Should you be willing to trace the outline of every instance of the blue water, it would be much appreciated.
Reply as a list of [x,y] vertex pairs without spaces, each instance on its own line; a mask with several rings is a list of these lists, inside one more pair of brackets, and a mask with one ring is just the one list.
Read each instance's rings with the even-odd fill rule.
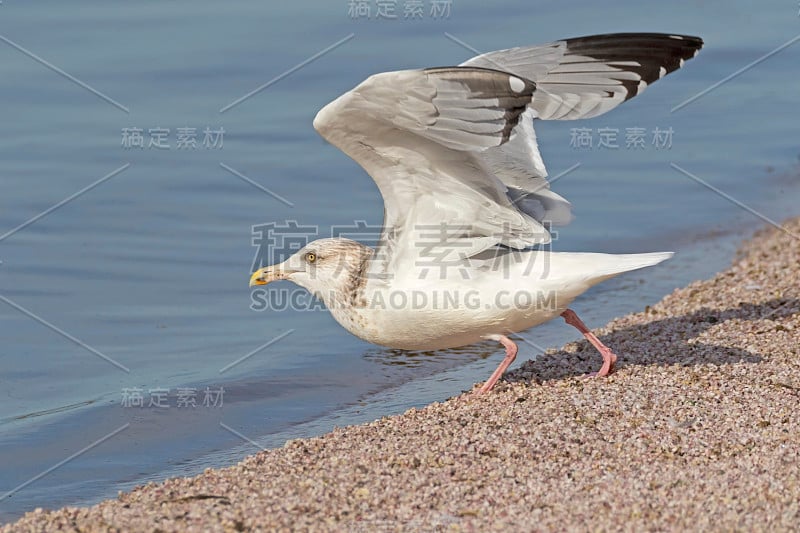
[[[371,346],[347,334],[324,311],[253,312],[247,281],[256,252],[251,242],[253,225],[291,220],[319,227],[323,237],[336,225],[380,224],[383,206],[376,187],[357,165],[318,137],[310,123],[320,107],[374,72],[458,63],[473,55],[444,32],[481,51],[612,31],[659,31],[702,35],[707,46],[696,59],[610,114],[588,121],[538,124],[541,148],[552,176],[580,162],[580,167],[553,186],[573,203],[577,220],[559,231],[555,249],[618,252],[677,250],[677,258],[662,266],[616,279],[590,292],[575,305],[591,326],[650,304],[674,288],[727,266],[737,241],[764,222],[668,166],[673,162],[774,220],[798,214],[798,111],[800,43],[791,45],[673,114],[670,109],[800,34],[796,2],[677,2],[647,5],[630,1],[609,5],[586,1],[559,3],[453,1],[449,18],[433,19],[428,0],[423,21],[350,19],[347,0],[286,3],[186,1],[155,3],[83,1],[73,2],[4,0],[0,7],[0,118],[0,236],[127,164],[118,174],[0,241],[0,520],[9,520],[30,509],[93,502],[137,483],[233,463],[254,449],[446,398],[486,378],[499,360],[493,345],[435,354],[404,354]],[[569,144],[574,127],[601,128],[617,129],[619,149],[577,149]],[[168,149],[123,147],[123,128],[153,129],[168,128]],[[576,338],[573,330],[552,322],[524,335],[538,345],[551,346]],[[222,113],[221,109],[352,33],[352,39]],[[149,403],[151,389],[166,389],[169,408],[123,407],[137,388]],[[16,49],[14,43],[111,98],[128,113]],[[648,137],[644,149],[625,149],[625,131],[645,127]],[[177,149],[177,128],[196,128],[198,149]],[[674,130],[671,149],[658,149],[650,143],[653,128]],[[225,131],[222,146],[202,147],[205,128]],[[290,206],[227,171],[221,163],[286,199]],[[279,335],[287,336],[225,371],[220,371]],[[206,389],[225,392],[216,406],[202,405]],[[196,407],[178,406],[178,387],[195,398]],[[60,463],[119,429],[117,433],[65,463]],[[521,360],[537,355],[535,348],[524,345]]]

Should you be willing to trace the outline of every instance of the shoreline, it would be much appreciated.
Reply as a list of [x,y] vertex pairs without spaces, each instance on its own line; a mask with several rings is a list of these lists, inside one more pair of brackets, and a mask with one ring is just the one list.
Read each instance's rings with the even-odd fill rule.
[[[678,289],[645,311],[621,317],[594,332],[620,355],[617,372],[603,380],[586,380],[580,376],[597,368],[600,357],[586,341],[573,342],[530,361],[508,374],[487,397],[459,397],[358,426],[344,427],[319,437],[289,441],[284,447],[259,453],[232,467],[208,470],[195,478],[177,478],[147,485],[91,507],[31,512],[0,530],[106,529],[169,530],[323,529],[360,531],[425,530],[481,530],[526,525],[535,529],[789,530],[800,522],[800,418],[796,414],[800,396],[800,240],[771,227],[758,232],[743,245],[732,266],[709,279]],[[787,231],[800,236],[800,218],[783,224]]]

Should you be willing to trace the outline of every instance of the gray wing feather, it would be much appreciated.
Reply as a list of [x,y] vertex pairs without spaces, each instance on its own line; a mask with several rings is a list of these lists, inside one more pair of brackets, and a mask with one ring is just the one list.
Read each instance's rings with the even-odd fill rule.
[[465,62],[461,66],[493,68],[517,75],[536,83],[536,90],[529,110],[521,119],[520,134],[510,142],[481,153],[482,159],[503,182],[514,189],[510,194],[516,204],[525,212],[540,221],[546,220],[558,225],[567,223],[572,219],[569,202],[549,190],[546,180],[547,172],[539,153],[532,124],[534,118],[549,120],[570,120],[595,117],[608,111],[643,91],[648,85],[682,66],[684,61],[694,57],[702,46],[702,40],[696,37],[676,35],[634,33],[599,35],[569,39],[538,46],[512,48],[479,55]]
[[385,199],[386,226],[393,229],[386,239],[404,238],[396,232],[416,223],[468,225],[471,229],[460,238],[470,244],[470,254],[500,243],[517,249],[550,240],[543,221],[565,224],[571,219],[570,203],[549,189],[546,170],[537,146],[532,119],[567,120],[597,116],[640,93],[650,84],[682,66],[684,61],[694,57],[702,46],[702,39],[687,36],[637,33],[600,35],[568,39],[540,46],[515,48],[482,54],[458,66],[384,73],[371,77],[321,110],[313,124],[322,136],[356,160],[373,176]]
[[698,53],[703,43],[700,38],[689,36],[646,33],[620,33],[573,38],[539,46],[514,48],[482,54],[464,62],[462,66],[494,68],[524,77],[536,83],[538,90],[532,106],[540,119],[570,120],[597,116],[639,94],[650,84],[679,68]]

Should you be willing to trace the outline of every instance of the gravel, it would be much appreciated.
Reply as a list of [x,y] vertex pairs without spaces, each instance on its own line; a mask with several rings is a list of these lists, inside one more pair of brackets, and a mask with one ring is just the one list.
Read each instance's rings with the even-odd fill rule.
[[230,468],[208,470],[195,478],[178,478],[145,485],[89,508],[36,509],[1,531],[303,531],[542,531],[800,531],[800,233],[800,218],[777,229],[763,230],[744,246],[731,268],[706,281],[695,282],[639,313],[621,317],[595,332],[621,356],[615,374],[601,380],[581,377],[599,365],[600,356],[585,340],[551,351],[506,376],[489,396],[466,395],[359,426],[341,428],[317,438],[290,441],[282,448],[259,453]]

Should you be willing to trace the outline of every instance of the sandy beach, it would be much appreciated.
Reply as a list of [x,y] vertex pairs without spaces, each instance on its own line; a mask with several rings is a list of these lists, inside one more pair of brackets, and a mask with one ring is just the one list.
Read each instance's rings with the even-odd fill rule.
[[489,396],[465,395],[364,425],[341,428],[317,438],[289,441],[284,447],[252,455],[236,466],[140,487],[91,507],[33,511],[1,531],[320,531],[798,531],[800,523],[800,218],[762,231],[745,244],[729,269],[708,280],[695,282],[638,313],[619,318],[595,332],[621,356],[617,371],[605,380],[582,377],[599,365],[600,357],[585,340],[549,352],[506,376]]

